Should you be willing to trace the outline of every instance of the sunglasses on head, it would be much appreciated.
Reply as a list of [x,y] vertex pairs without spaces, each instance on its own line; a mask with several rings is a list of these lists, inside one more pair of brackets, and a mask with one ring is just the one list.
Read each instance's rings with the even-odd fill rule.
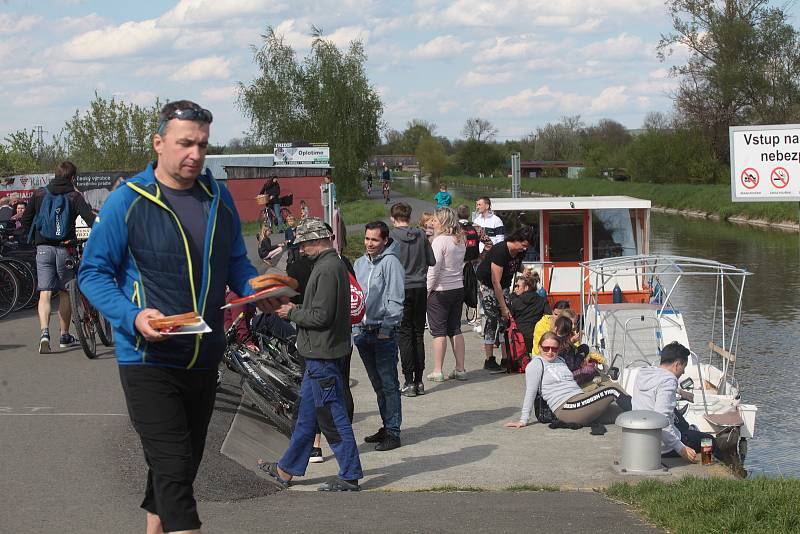
[[540,351],[543,352],[556,352],[560,349],[559,348],[558,346],[540,346]]
[[179,108],[174,110],[159,122],[157,133],[162,134],[167,122],[172,119],[187,120],[205,122],[210,124],[213,120],[213,115],[209,110],[198,107]]

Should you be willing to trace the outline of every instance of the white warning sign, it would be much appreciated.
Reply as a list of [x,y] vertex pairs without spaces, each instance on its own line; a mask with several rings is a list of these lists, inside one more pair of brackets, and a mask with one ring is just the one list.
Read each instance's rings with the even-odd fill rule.
[[729,127],[731,159],[731,184],[732,198],[733,202],[758,201],[800,201],[800,134],[800,125],[769,125]]

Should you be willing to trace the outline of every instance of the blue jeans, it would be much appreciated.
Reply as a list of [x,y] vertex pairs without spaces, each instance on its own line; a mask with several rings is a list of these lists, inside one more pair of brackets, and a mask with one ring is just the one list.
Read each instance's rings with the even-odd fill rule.
[[339,464],[339,477],[344,480],[352,481],[364,478],[353,431],[343,400],[342,378],[340,373],[338,359],[327,360],[305,358],[306,368],[301,385],[299,406],[297,420],[288,448],[278,463],[282,470],[294,476],[303,476],[306,470],[318,425],[328,442]]
[[383,426],[388,434],[399,437],[402,418],[400,387],[397,368],[398,362],[398,348],[396,338],[394,334],[388,339],[378,339],[378,332],[361,332],[356,335],[354,341],[367,372],[369,378],[377,397],[378,408],[383,422]]
[[283,221],[281,215],[281,208],[280,203],[276,202],[277,203],[272,204],[272,208],[275,214],[278,227],[283,225]]

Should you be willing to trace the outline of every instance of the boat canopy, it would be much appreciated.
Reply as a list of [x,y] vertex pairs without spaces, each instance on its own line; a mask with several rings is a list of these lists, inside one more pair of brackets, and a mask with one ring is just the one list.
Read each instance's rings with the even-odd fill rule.
[[609,276],[617,277],[632,276],[647,276],[645,277],[672,275],[711,276],[748,276],[753,274],[745,269],[711,260],[673,255],[647,255],[613,257],[583,262],[580,264],[588,274],[596,275],[600,277]]
[[572,197],[536,197],[514,198],[491,198],[492,211],[502,211],[558,210],[594,210],[617,209],[651,209],[651,201],[627,196],[589,196],[583,197],[576,196]]

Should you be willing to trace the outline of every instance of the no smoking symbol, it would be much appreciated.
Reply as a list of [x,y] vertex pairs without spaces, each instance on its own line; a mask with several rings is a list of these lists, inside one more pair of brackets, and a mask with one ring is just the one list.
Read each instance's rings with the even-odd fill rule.
[[758,173],[755,169],[751,168],[745,168],[740,175],[740,179],[743,186],[748,189],[754,189],[758,185],[760,178]]
[[778,189],[783,189],[788,185],[790,176],[788,172],[785,168],[781,167],[776,167],[771,173],[770,178],[773,186]]

